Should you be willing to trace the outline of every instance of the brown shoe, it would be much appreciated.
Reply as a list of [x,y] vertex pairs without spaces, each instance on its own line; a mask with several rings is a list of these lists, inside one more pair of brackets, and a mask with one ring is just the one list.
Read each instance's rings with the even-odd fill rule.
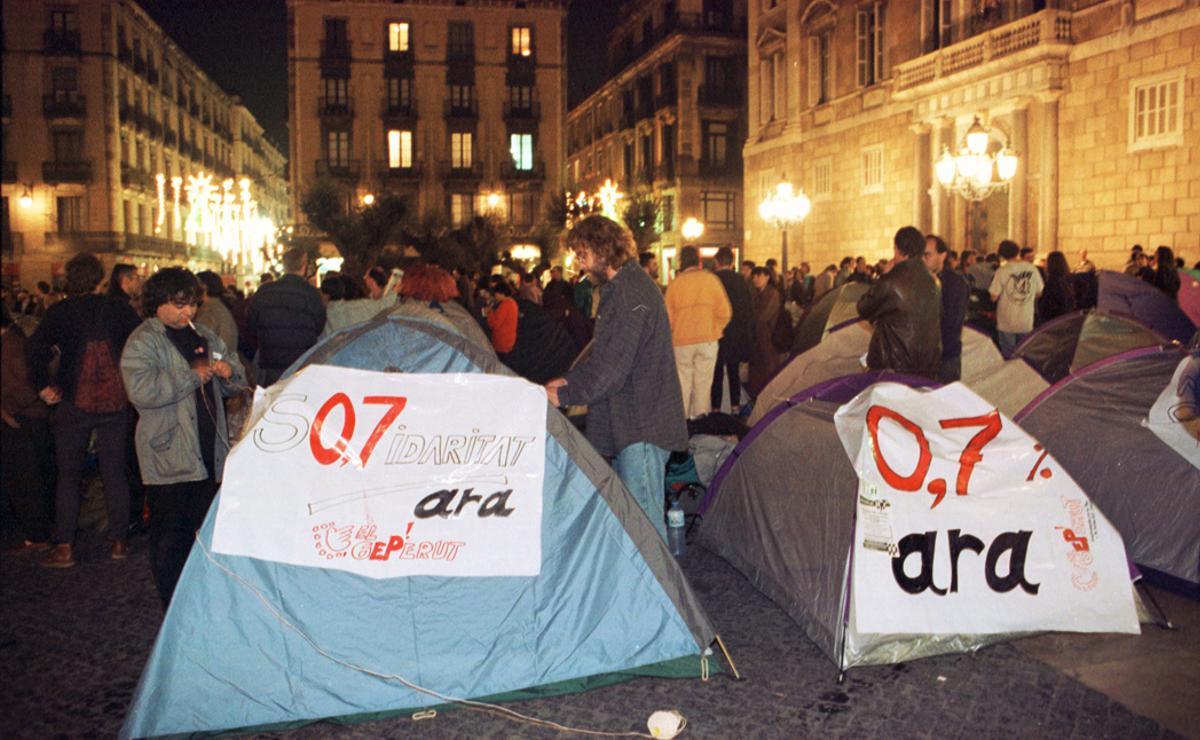
[[113,542],[111,550],[111,560],[121,560],[126,559],[128,553],[126,541],[118,540]]
[[72,545],[68,544],[60,544],[55,546],[50,555],[39,564],[44,567],[60,569],[69,568],[75,566],[78,562],[74,559]]

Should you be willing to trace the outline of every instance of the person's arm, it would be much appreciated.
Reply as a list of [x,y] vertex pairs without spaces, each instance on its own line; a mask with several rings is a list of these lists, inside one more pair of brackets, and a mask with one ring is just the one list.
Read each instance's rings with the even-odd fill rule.
[[1035,287],[1035,296],[1040,297],[1044,291],[1045,285],[1044,279],[1043,279],[1039,270],[1034,270],[1033,276]]
[[218,383],[222,396],[227,397],[237,395],[246,385],[246,379],[244,370],[236,351],[236,346],[232,352],[222,338],[214,333],[210,348],[210,356],[221,355],[221,360],[213,362],[213,373],[218,379]]
[[566,385],[558,388],[558,398],[563,405],[589,404],[609,396],[617,389],[632,372],[638,346],[652,314],[652,308],[641,303],[617,314],[609,314],[604,320],[597,322],[596,331],[588,356],[565,374]]
[[993,302],[997,302],[1003,289],[1003,284],[1001,276],[1001,270],[998,269],[993,275],[991,283],[988,289],[989,296]]
[[54,347],[59,346],[63,338],[63,323],[60,319],[62,312],[61,308],[52,307],[45,314],[27,344],[26,355],[30,381],[34,389],[40,392],[52,384],[49,369]]
[[864,319],[871,321],[890,310],[894,301],[894,293],[891,289],[890,280],[883,278],[871,284],[870,288],[858,300],[856,306],[859,316]]
[[137,408],[160,408],[180,402],[196,390],[202,382],[202,372],[167,361],[165,368],[161,363],[162,358],[154,350],[151,333],[147,332],[130,338],[121,356],[120,367],[127,396]]

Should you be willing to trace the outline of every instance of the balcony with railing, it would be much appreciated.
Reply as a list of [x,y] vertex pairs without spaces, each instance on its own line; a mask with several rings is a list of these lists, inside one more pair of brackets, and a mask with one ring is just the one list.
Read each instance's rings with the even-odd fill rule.
[[145,190],[149,190],[155,186],[155,182],[150,174],[130,165],[121,164],[121,182],[124,187]]
[[618,73],[652,51],[658,44],[676,33],[683,33],[737,37],[744,37],[747,31],[746,21],[745,17],[736,17],[720,14],[678,13],[665,15],[663,23],[653,29],[652,34],[643,38],[640,44],[633,45],[613,59],[610,70],[613,75]]
[[714,107],[737,107],[741,105],[741,93],[739,89],[732,85],[717,86],[706,84],[701,84],[698,90],[698,101],[701,106]]
[[396,100],[384,98],[381,104],[381,115],[385,120],[385,122],[398,123],[410,122],[418,118],[418,111],[415,99],[403,100]]
[[411,77],[414,66],[413,55],[411,51],[394,51],[384,50],[384,64],[385,76],[392,77]]
[[468,62],[473,63],[475,60],[475,48],[473,44],[455,44],[447,46],[446,59],[447,62]]
[[416,161],[412,161],[408,167],[391,167],[387,160],[382,160],[376,163],[376,171],[383,177],[389,180],[400,181],[411,181],[420,180],[423,172],[421,162]]
[[444,117],[448,119],[476,119],[478,116],[478,101],[473,98],[469,100],[458,100],[446,99],[444,106]]
[[468,165],[456,164],[450,161],[443,160],[439,165],[438,171],[440,176],[446,179],[457,180],[469,180],[476,181],[482,179],[482,167],[480,162],[474,162]]
[[320,47],[320,66],[323,73],[336,72],[348,73],[351,65],[352,57],[352,46],[348,40],[322,39]]
[[357,181],[361,172],[359,160],[333,160],[326,158],[316,160],[315,169],[318,176]]
[[515,102],[510,100],[504,102],[503,109],[503,115],[506,120],[540,120],[541,116],[540,106],[540,102],[536,101]]
[[338,97],[330,98],[322,97],[318,99],[317,114],[320,117],[333,118],[348,118],[353,116],[353,102],[350,98]]
[[908,91],[983,65],[994,60],[1006,58],[1027,50],[1040,47],[1050,51],[1058,47],[1064,54],[1072,41],[1070,11],[1047,9],[979,33],[971,37],[896,66],[894,70],[896,92]]
[[730,157],[720,161],[715,161],[702,158],[699,162],[699,174],[702,177],[715,178],[721,178],[736,177],[740,179],[742,175],[742,163],[740,159]]
[[531,180],[545,180],[545,163],[539,160],[532,162],[531,166],[526,168],[518,167],[514,160],[508,159],[503,162],[501,171],[502,179],[522,181]]
[[92,176],[90,161],[44,161],[43,166],[43,180],[48,184],[73,183],[90,183]]
[[78,91],[59,90],[43,96],[43,112],[46,118],[83,118],[86,114],[86,104],[84,96]]
[[79,31],[75,30],[55,29],[51,28],[45,31],[43,35],[43,49],[46,54],[67,54],[76,55],[81,54],[81,37]]

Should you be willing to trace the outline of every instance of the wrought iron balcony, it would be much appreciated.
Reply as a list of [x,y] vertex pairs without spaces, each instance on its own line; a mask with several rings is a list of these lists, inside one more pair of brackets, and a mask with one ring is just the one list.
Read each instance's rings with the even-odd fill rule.
[[381,114],[383,118],[394,121],[409,121],[418,118],[418,114],[416,101],[412,99],[405,101],[389,100],[385,98],[382,102],[381,109]]
[[122,164],[121,169],[121,179],[123,187],[135,188],[143,190],[148,190],[154,188],[156,183],[150,174],[129,165]]
[[341,72],[348,73],[352,62],[351,43],[347,40],[322,39],[321,43],[320,66],[323,72]]
[[540,102],[536,101],[531,101],[523,103],[516,103],[510,100],[505,102],[503,108],[503,115],[506,120],[540,120],[541,116],[540,107]]
[[414,159],[408,167],[391,167],[386,159],[377,163],[376,170],[385,178],[395,180],[420,180],[423,172],[422,163]]
[[49,29],[43,33],[43,48],[46,54],[72,54],[77,55],[81,53],[81,38],[78,30]]
[[77,91],[60,91],[43,96],[43,111],[45,116],[49,118],[83,118],[86,114],[86,105],[84,96]]
[[48,184],[71,183],[90,183],[92,177],[90,161],[44,161],[43,166],[43,180]]
[[478,162],[474,162],[469,165],[461,165],[457,166],[450,161],[442,161],[439,165],[439,172],[440,176],[446,179],[469,180],[478,180],[482,178],[482,165]]
[[330,98],[322,97],[318,99],[318,106],[317,114],[321,117],[349,117],[353,116],[353,107],[352,100],[348,98]]
[[738,159],[730,158],[720,162],[716,162],[702,158],[699,163],[699,174],[703,177],[712,177],[719,178],[736,176],[740,178],[742,173],[742,162]]
[[699,87],[698,94],[698,103],[703,106],[736,107],[742,105],[741,92],[734,85],[716,86],[704,84]]
[[445,101],[444,108],[444,117],[450,119],[476,119],[478,116],[478,101],[473,98],[469,100],[454,101],[449,99]]
[[338,179],[351,180],[357,181],[360,175],[360,160],[340,160],[318,159],[315,165],[317,175]]
[[543,161],[534,161],[531,167],[527,168],[516,167],[516,163],[510,159],[503,162],[502,169],[502,178],[506,180],[545,180],[545,166]]

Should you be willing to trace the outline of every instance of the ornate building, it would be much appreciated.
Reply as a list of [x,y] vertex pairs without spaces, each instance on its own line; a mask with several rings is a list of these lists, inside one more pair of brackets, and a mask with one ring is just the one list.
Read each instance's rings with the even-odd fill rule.
[[[1200,73],[1200,8],[1195,0],[901,0],[862,2],[817,0],[752,0],[749,24],[750,129],[745,148],[745,192],[754,205],[780,180],[803,187],[812,200],[811,216],[791,229],[794,263],[797,252],[817,270],[845,255],[890,256],[894,230],[907,224],[945,236],[953,248],[992,251],[1003,237],[1045,252],[1060,248],[1073,263],[1084,248],[1100,266],[1119,266],[1133,243],[1171,245],[1191,262],[1200,257]],[[989,154],[1005,148],[1017,156],[1018,168],[1007,186],[974,201],[941,184],[934,169],[944,151],[957,152],[976,119],[987,129]],[[779,232],[755,216],[747,216],[747,255],[761,260],[778,252]]]
[[565,103],[565,0],[412,0],[408,2],[289,0],[289,112],[292,159],[291,178],[296,203],[319,177],[341,184],[351,204],[386,191],[408,196],[415,215],[441,214],[452,226],[461,225],[477,214],[491,213],[506,219],[518,237],[533,230],[542,218],[546,194],[561,192]]
[[[65,261],[81,250],[96,252],[106,263],[133,262],[148,272],[160,265],[184,263],[198,269],[249,273],[274,241],[274,226],[290,220],[283,157],[240,101],[217,87],[134,1],[114,0],[68,3],[25,0],[3,3],[3,267],[6,280],[30,284],[60,274]],[[226,191],[237,201],[237,209],[222,208]],[[208,176],[209,188],[197,187],[194,179]]]
[[627,194],[646,192],[659,201],[659,241],[657,246],[668,259],[684,241],[680,228],[687,218],[697,218],[706,225],[699,244],[741,246],[743,204],[741,146],[747,127],[743,92],[746,0],[656,0],[652,2],[627,2],[621,7],[619,25],[607,38],[611,76],[599,89],[570,111],[568,118],[568,183],[571,191],[593,191],[610,178]]

